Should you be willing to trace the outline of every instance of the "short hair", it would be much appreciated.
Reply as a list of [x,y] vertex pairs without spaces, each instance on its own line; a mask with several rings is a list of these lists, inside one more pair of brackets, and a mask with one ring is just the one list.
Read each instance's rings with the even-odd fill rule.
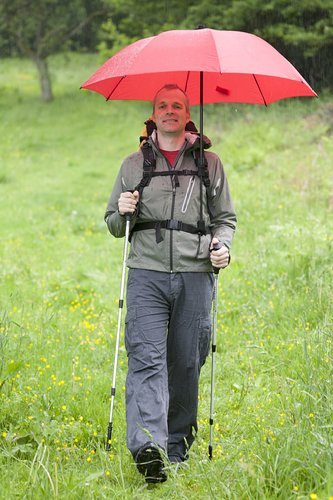
[[168,83],[170,84],[166,84],[156,92],[156,93],[153,100],[153,111],[154,111],[157,98],[158,94],[163,90],[174,90],[174,89],[178,90],[182,92],[185,98],[185,103],[186,109],[189,113],[190,112],[190,108],[189,99],[187,95],[183,89],[178,86],[179,85],[172,83]]

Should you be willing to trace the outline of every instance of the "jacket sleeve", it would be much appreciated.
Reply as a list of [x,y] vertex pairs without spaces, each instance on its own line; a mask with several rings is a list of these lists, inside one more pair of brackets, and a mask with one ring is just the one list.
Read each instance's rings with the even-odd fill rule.
[[213,153],[209,160],[212,162],[209,168],[211,184],[208,190],[208,208],[210,213],[211,227],[212,235],[225,245],[230,249],[236,227],[237,220],[233,203],[231,197],[227,178],[220,160],[218,156]]
[[[105,214],[104,219],[111,234],[118,238],[125,236],[126,220],[125,216],[119,214],[118,207],[118,201],[121,193],[129,190],[130,187],[126,181],[125,168],[125,162],[124,162],[118,174],[112,191],[107,205]],[[131,216],[131,222],[130,229],[135,225],[136,219],[136,213]]]

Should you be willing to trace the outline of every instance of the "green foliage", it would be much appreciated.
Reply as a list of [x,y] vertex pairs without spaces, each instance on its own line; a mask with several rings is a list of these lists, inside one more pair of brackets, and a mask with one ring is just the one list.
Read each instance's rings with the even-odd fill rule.
[[[199,405],[199,432],[187,464],[179,469],[168,465],[169,481],[150,490],[138,474],[126,446],[124,396],[126,353],[121,339],[111,453],[104,450],[115,342],[123,242],[108,235],[103,219],[106,203],[122,159],[138,147],[138,137],[151,108],[147,103],[107,102],[95,94],[77,90],[98,65],[98,55],[65,55],[50,57],[57,99],[46,106],[38,101],[38,83],[33,66],[25,59],[2,60],[0,103],[2,110],[0,164],[1,233],[0,300],[0,489],[2,498],[59,498],[64,499],[99,498],[268,499],[327,500],[333,495],[332,430],[332,312],[333,202],[332,198],[333,104],[330,94],[316,99],[293,99],[265,107],[229,104],[205,107],[205,131],[224,162],[236,207],[239,223],[232,251],[232,265],[220,274],[217,339],[214,437],[214,459],[208,460],[210,376],[210,359],[202,369]],[[196,107],[192,112],[196,124],[198,115]]]
[[130,37],[124,33],[119,32],[112,19],[109,19],[101,25],[100,36],[100,42],[98,45],[98,49],[101,56],[104,60],[110,57],[117,52],[126,46],[135,41],[135,37]]
[[[287,2],[283,10],[279,12],[280,18],[275,24],[271,23],[262,27],[262,32],[266,34],[271,40],[283,41],[286,46],[290,45],[302,49],[305,57],[308,58],[318,55],[322,49],[328,49],[333,46],[333,7],[332,2],[323,0],[318,0],[315,2],[295,2],[291,4]],[[266,12],[270,14],[276,10],[278,6],[276,1],[267,3],[265,7]]]
[[102,1],[96,0],[92,2],[87,2],[84,0],[74,0],[70,2],[55,0],[39,0],[34,2],[30,2],[26,0],[2,0],[0,7],[0,11],[2,22],[0,29],[4,29],[19,51],[26,56],[34,58],[38,57],[44,59],[63,48],[65,43],[84,26],[87,24],[89,19],[106,12]]
[[228,26],[228,21],[225,17],[225,13],[232,3],[232,0],[221,0],[223,1],[215,0],[204,0],[199,3],[195,3],[189,7],[188,12],[183,24],[188,29],[195,29],[198,24],[203,24],[206,28],[217,29],[232,29],[232,25]]
[[190,0],[183,2],[172,0],[168,1],[162,0],[157,1],[153,0],[149,0],[143,5],[137,2],[131,0],[121,1],[109,0],[111,13],[107,20],[101,25],[99,50],[103,57],[109,57],[122,48],[132,42],[140,38],[153,36],[162,31],[181,28],[187,13],[187,9],[194,5],[196,1]]
[[331,0],[300,1],[290,2],[286,0],[252,0],[248,2],[241,0],[235,0],[225,12],[225,19],[230,29],[238,29],[254,33],[264,38],[285,55],[313,85],[331,86],[333,79],[332,69],[329,61],[333,48],[333,5]]

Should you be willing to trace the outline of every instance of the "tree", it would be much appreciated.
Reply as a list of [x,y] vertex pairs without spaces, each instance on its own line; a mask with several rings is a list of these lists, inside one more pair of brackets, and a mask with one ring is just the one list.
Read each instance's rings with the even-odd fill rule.
[[309,81],[312,86],[323,85],[332,87],[333,81],[333,73],[331,61],[331,55],[333,51],[333,5],[332,0],[296,0],[291,3],[285,0],[271,0],[265,4],[264,10],[266,9],[272,19],[272,14],[279,7],[280,15],[278,19],[262,27],[262,35],[271,41],[287,58],[291,58],[295,63],[300,71]]
[[232,0],[203,0],[189,7],[186,17],[182,24],[188,29],[194,29],[196,25],[201,24],[207,28],[213,29],[226,30],[233,28],[227,24],[230,22],[226,18],[225,13],[232,3]]
[[79,33],[98,16],[106,15],[107,9],[103,0],[60,0],[16,0],[2,0],[0,7],[0,17],[2,24],[1,29],[6,31],[12,45],[21,54],[32,59],[36,65],[39,76],[42,100],[50,102],[53,98],[51,81],[48,66],[48,57],[62,49],[66,43]]
[[198,0],[145,0],[144,5],[136,0],[108,0],[112,14],[102,25],[100,34],[101,40],[99,48],[104,57],[109,57],[114,53],[126,45],[138,39],[155,35],[162,31],[177,29],[181,28],[187,13],[188,8],[196,4]]

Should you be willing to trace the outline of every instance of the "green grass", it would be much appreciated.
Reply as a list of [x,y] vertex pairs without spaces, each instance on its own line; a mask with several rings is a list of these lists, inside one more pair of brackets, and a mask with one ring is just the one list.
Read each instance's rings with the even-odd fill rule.
[[149,489],[136,470],[125,444],[124,386],[126,371],[126,354],[121,341],[111,454],[104,450],[113,362],[123,241],[109,237],[103,219],[105,206],[122,158],[137,148],[143,121],[150,115],[148,103],[104,102],[103,97],[79,90],[79,86],[101,63],[95,55],[56,57],[50,61],[56,99],[48,105],[40,103],[35,70],[27,60],[2,60],[0,75],[1,144],[0,157],[1,264],[0,313],[0,498],[63,499],[101,498],[268,499],[328,499],[333,496],[332,305],[332,215],[333,99],[327,94],[318,99],[288,100],[266,108],[243,105],[214,105],[205,108],[205,131],[224,161],[239,218],[230,267],[220,274],[216,367],[216,410],[214,436],[214,461],[208,461],[210,359],[202,371],[199,407],[200,430],[186,468],[170,471],[170,481]]

